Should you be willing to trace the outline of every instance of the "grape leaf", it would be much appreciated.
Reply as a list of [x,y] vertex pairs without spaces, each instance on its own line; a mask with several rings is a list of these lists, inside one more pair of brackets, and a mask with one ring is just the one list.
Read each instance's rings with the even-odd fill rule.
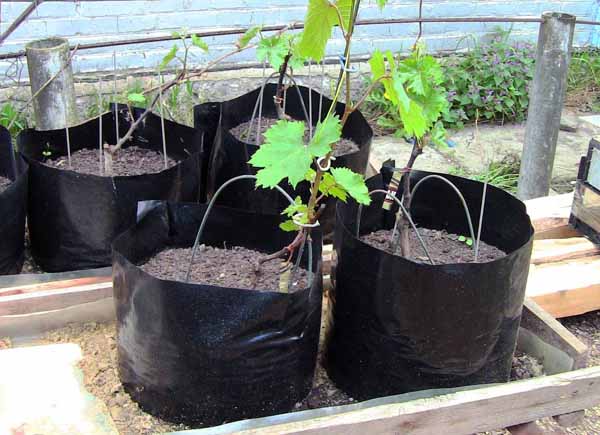
[[336,183],[340,186],[360,204],[369,205],[371,201],[366,185],[362,176],[354,172],[347,168],[341,167],[343,168],[332,168],[331,171]]
[[297,196],[294,200],[294,205],[290,204],[281,214],[283,215],[287,215],[288,217],[292,217],[297,214],[301,213],[306,214],[308,207],[307,205],[303,204],[302,200],[300,196]]
[[400,105],[400,109],[406,111],[410,110],[411,101],[405,89],[404,84],[406,80],[402,74],[394,73],[392,77],[393,88],[398,99]]
[[299,226],[295,224],[292,220],[287,220],[279,224],[279,226],[283,231],[290,232],[298,231],[300,228]]
[[282,36],[275,35],[271,37],[261,39],[258,45],[256,53],[257,57],[260,61],[267,60],[271,67],[278,70],[283,63],[285,58],[289,52],[290,49],[288,39]]
[[372,78],[373,81],[377,80],[386,74],[386,70],[384,58],[382,53],[377,49],[373,54],[369,62],[371,68]]
[[175,57],[178,49],[177,45],[173,45],[169,52],[165,55],[160,64],[159,67],[161,69],[165,68]]
[[[337,0],[335,3],[339,11],[342,18],[343,26],[346,31],[349,27],[350,21],[352,13],[352,0]],[[335,26],[339,24],[339,18],[337,18]]]
[[338,117],[334,115],[325,119],[323,123],[319,122],[317,125],[315,133],[309,144],[311,154],[315,157],[323,157],[331,151],[331,145],[339,140],[341,136],[341,131],[342,129],[340,121]]
[[308,10],[305,19],[305,29],[298,48],[301,55],[307,58],[311,58],[318,62],[324,57],[326,44],[331,36],[334,25],[338,22],[338,17],[336,11],[330,4],[328,0],[309,0]]
[[193,45],[201,49],[202,51],[207,52],[209,51],[209,48],[206,42],[200,37],[195,34],[191,34],[192,43]]
[[280,120],[265,133],[265,143],[255,152],[250,160],[250,164],[261,169],[257,173],[256,185],[271,188],[287,177],[290,184],[295,188],[298,183],[304,179],[312,163],[312,157],[307,146],[303,144],[304,128],[304,122]]
[[129,101],[130,101],[134,103],[144,103],[146,102],[146,98],[143,94],[139,93],[129,93],[127,97]]
[[236,44],[237,47],[241,49],[241,48],[245,48],[256,35],[261,31],[262,27],[262,26],[258,25],[250,28],[239,38]]
[[347,198],[347,193],[344,188],[337,184],[334,177],[330,173],[327,172],[323,174],[321,182],[319,186],[319,191],[327,196],[332,196],[341,200],[345,202]]

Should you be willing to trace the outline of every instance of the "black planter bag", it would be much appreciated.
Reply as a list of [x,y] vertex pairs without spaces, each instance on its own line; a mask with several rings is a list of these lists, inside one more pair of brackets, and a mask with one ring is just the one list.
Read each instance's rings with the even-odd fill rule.
[[[316,231],[313,246],[313,270],[316,274],[311,287],[289,294],[246,290],[157,279],[136,266],[167,246],[191,247],[207,205],[165,203],[160,201],[132,228],[118,237],[113,244],[113,282],[118,325],[118,349],[120,378],[126,390],[143,410],[167,420],[203,426],[220,424],[226,421],[276,414],[289,411],[308,394],[312,384],[319,338],[322,292],[320,235]],[[282,232],[277,228],[279,217],[263,216],[252,212],[215,207],[211,212],[201,243],[217,246],[241,246],[270,253],[277,251],[292,241],[294,234]],[[188,267],[181,264],[182,276]],[[195,261],[203,261],[200,253]]]
[[27,165],[15,155],[10,134],[6,128],[0,126],[0,175],[13,181],[0,195],[0,214],[2,218],[0,222],[0,262],[0,275],[20,274],[24,259],[24,241],[27,198],[28,176]]
[[[256,174],[257,169],[247,163],[258,147],[241,141],[230,133],[231,129],[245,122],[250,121],[261,89],[257,88],[253,91],[232,100],[221,103],[207,103],[199,105],[194,108],[195,125],[220,123],[214,137],[208,171],[207,194],[209,198],[228,180],[239,175]],[[253,180],[246,180],[223,192],[219,197],[217,204],[231,207],[251,210],[266,214],[279,214],[288,204],[277,190],[255,189]],[[342,137],[351,140],[359,147],[358,151],[337,158],[331,164],[335,167],[347,167],[358,173],[364,174],[367,166],[373,132],[360,111],[355,111],[349,118],[342,132]],[[307,114],[311,108],[309,101],[309,94],[312,99],[312,119],[315,126],[319,118],[320,94],[313,90],[310,95],[308,87],[301,86],[288,88],[285,107],[287,115],[294,119],[307,122],[302,105],[303,100]],[[268,84],[264,87],[262,112],[264,117],[277,118],[273,97],[276,93],[277,84]],[[327,207],[320,219],[323,234],[328,235],[332,233],[335,220],[335,200],[331,198],[327,200]],[[281,185],[294,199],[299,194],[306,202],[309,197],[309,183],[301,182],[294,191],[287,182]],[[323,97],[322,101],[321,118],[324,119],[332,103],[329,98]],[[336,112],[341,118],[345,108],[345,104],[337,103]],[[255,123],[252,132],[256,133]],[[298,94],[299,89],[302,100]]]
[[[112,178],[78,173],[65,169],[56,169],[40,163],[46,159],[41,152],[49,149],[52,158],[67,155],[65,130],[36,131],[31,129],[23,131],[18,138],[19,150],[30,163],[29,227],[33,257],[44,271],[55,272],[108,266],[111,262],[111,251],[110,244],[114,237],[135,223],[137,202],[142,200],[159,199],[178,201],[199,201],[202,195],[200,142],[195,137],[197,133],[195,129],[165,120],[165,131],[167,152],[171,158],[180,161],[177,165],[158,173],[135,176],[116,176]],[[150,113],[136,130],[131,141],[124,147],[136,146],[163,152],[160,117]],[[82,124],[69,129],[71,153],[83,148],[98,149],[99,118],[95,118]],[[104,143],[116,144],[114,109],[102,115]],[[131,124],[128,108],[120,106],[119,115],[119,137],[123,137]],[[134,117],[139,117],[144,109],[134,109]]]
[[[328,372],[335,383],[355,398],[361,400],[419,390],[508,381],[519,327],[533,241],[533,229],[523,203],[508,193],[488,185],[482,240],[509,253],[504,257],[488,263],[435,265],[416,263],[374,248],[356,238],[357,203],[338,204],[335,243],[337,259],[334,305],[334,329],[328,351]],[[429,180],[422,185],[413,199],[412,215],[417,226],[433,229],[446,229],[450,233],[469,234],[465,213],[458,198],[448,185],[439,180]],[[360,235],[380,229],[392,229],[394,221],[394,212],[386,212],[381,207],[384,195],[375,193],[373,204],[362,211]],[[443,175],[457,186],[467,202],[477,232],[483,184],[458,177]],[[379,174],[368,181],[369,190],[388,188]],[[430,173],[416,171],[411,176],[411,186]]]

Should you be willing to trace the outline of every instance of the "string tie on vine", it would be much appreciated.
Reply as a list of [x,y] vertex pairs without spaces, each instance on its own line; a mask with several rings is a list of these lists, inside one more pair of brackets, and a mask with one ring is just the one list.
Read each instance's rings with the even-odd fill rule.
[[327,162],[327,166],[323,166],[323,161],[325,160],[326,156],[324,156],[317,159],[317,164],[320,170],[324,172],[328,171],[331,167],[331,161],[336,160],[335,156],[331,156]]
[[343,55],[339,55],[339,60],[341,67],[342,71],[344,71],[347,73],[354,73],[358,72],[357,68],[356,67],[346,68],[346,57]]
[[292,217],[292,221],[298,226],[304,228],[315,228],[320,226],[320,224],[318,220],[311,224],[309,223],[303,223],[300,221],[304,215],[304,213],[298,213]]

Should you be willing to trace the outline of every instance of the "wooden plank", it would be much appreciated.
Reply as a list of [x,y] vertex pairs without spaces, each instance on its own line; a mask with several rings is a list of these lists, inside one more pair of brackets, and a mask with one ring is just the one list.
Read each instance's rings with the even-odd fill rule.
[[535,230],[535,240],[556,239],[582,236],[575,230],[569,226],[569,219],[573,202],[573,193],[567,193],[567,194],[544,197],[525,201],[525,204]]
[[96,322],[101,323],[114,321],[116,317],[113,297],[109,297],[91,302],[83,303],[56,310],[18,315],[8,315],[0,316],[0,337],[10,337],[13,339],[21,337],[35,336],[46,332],[64,327],[71,323],[77,323]]
[[568,222],[572,207],[574,194],[568,193],[566,194],[549,196],[545,197],[537,198],[525,201],[527,212],[531,219],[536,231],[542,231],[557,226],[557,224]]
[[520,350],[537,358],[544,366],[546,373],[553,374],[569,371],[586,367],[589,353],[587,346],[578,339],[558,321],[543,309],[532,299],[526,298],[524,304],[518,346]]
[[532,298],[548,313],[557,318],[581,314],[591,311],[600,309],[600,256],[594,256],[548,264],[531,265],[527,287],[527,296]]
[[540,264],[557,262],[591,256],[600,254],[600,246],[595,245],[585,237],[571,237],[573,238],[541,240],[534,240],[533,251],[531,261],[532,264]]
[[19,285],[0,288],[0,297],[45,291],[54,290],[61,290],[66,288],[75,287],[93,284],[102,284],[109,283],[113,280],[111,276],[94,276],[90,277],[85,277],[67,280],[61,280],[23,285]]
[[33,293],[28,293],[5,296],[0,297],[0,315],[18,315],[62,309],[70,306],[99,300],[112,296],[112,281],[64,288],[38,291]]
[[[525,423],[549,416],[569,413],[593,407],[600,403],[600,366],[571,372],[480,388],[450,390],[440,395],[432,391],[429,396],[415,400],[405,399],[411,395],[401,395],[357,404],[252,420],[220,426],[219,428],[184,431],[178,433],[190,435],[221,434],[260,435],[298,434],[307,435],[348,435],[408,433],[412,435],[425,435],[449,433],[456,435],[467,435]],[[291,421],[281,423],[284,418]]]
[[575,197],[573,204],[573,214],[579,219],[584,222],[593,230],[600,233],[600,195],[590,188],[580,183],[576,186]]

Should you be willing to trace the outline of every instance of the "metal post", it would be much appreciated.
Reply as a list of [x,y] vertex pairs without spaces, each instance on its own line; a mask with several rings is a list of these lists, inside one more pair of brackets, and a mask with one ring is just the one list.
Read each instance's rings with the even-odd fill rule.
[[77,110],[73,77],[69,54],[70,50],[68,40],[61,38],[49,38],[32,42],[26,45],[27,61],[31,87],[32,95],[36,95],[33,101],[33,105],[37,130],[47,130],[60,129],[77,124],[79,119]]
[[523,152],[518,187],[518,197],[524,200],[548,195],[549,191],[564,99],[576,17],[572,15],[560,13],[543,13],[538,42],[535,73],[530,93],[530,99]]

